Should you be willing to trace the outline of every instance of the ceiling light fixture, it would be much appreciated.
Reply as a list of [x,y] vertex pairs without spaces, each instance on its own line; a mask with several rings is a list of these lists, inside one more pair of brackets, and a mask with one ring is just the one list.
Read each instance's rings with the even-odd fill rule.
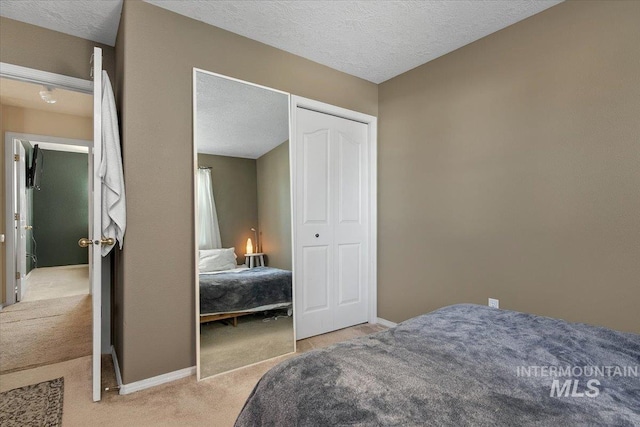
[[42,100],[47,103],[50,104],[54,104],[58,101],[53,93],[53,88],[49,86],[43,86],[43,90],[40,91],[39,94]]

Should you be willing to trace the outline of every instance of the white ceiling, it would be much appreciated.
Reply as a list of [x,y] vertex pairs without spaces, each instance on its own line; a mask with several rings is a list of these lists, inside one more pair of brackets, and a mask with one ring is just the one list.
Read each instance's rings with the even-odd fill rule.
[[93,96],[88,94],[60,89],[53,89],[53,94],[57,102],[54,104],[48,104],[41,99],[39,92],[45,88],[40,85],[10,79],[0,78],[0,104],[5,105],[40,110],[57,113],[86,117],[93,117]]
[[90,40],[113,46],[115,45],[117,30],[119,25],[123,0],[0,0],[0,15],[9,18]]
[[[334,1],[330,0],[288,1],[221,0],[215,1],[181,0],[144,0],[155,5],[253,39],[376,83],[384,81],[490,34],[557,4],[563,0],[426,0],[420,1],[396,0]],[[114,46],[123,0],[0,0],[0,15]]]
[[377,83],[382,82],[526,18],[560,2],[556,0],[504,0],[482,1],[475,0],[435,1],[221,1],[144,0],[150,3],[304,57],[344,72]]
[[288,95],[204,73],[198,71],[196,79],[196,138],[197,152],[209,154],[256,159],[289,139],[288,114]]

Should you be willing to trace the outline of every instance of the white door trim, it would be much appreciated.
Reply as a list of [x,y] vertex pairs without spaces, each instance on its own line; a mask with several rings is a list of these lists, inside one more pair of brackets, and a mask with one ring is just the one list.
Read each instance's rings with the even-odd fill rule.
[[[367,125],[370,144],[369,155],[369,169],[370,173],[369,182],[369,211],[370,215],[369,228],[369,294],[368,323],[377,323],[377,117],[335,106],[295,95],[291,95],[290,122],[290,161],[293,169],[296,158],[296,149],[293,139],[296,134],[297,108],[302,108],[359,122]],[[296,206],[296,191],[298,183],[292,174],[292,199],[291,204],[292,208]],[[292,224],[297,224],[297,214],[296,209],[292,209]],[[296,233],[292,233],[294,248],[294,254],[297,246]]]
[[44,84],[53,87],[91,94],[93,93],[93,86],[92,81],[48,72],[29,68],[7,63],[0,62],[0,77],[8,78],[41,85]]
[[12,133],[7,132],[5,135],[5,223],[5,254],[6,264],[5,281],[6,285],[5,292],[5,301],[4,305],[8,306],[15,303],[15,280],[16,271],[15,266],[15,240],[13,231],[15,219],[14,220],[13,203],[17,184],[14,179],[15,173],[14,149],[13,144],[14,138]]

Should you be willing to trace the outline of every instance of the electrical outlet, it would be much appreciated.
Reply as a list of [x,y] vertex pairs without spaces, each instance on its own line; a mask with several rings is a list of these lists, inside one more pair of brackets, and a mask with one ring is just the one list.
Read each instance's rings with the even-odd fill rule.
[[491,307],[495,308],[499,308],[499,300],[497,299],[489,298],[488,301],[488,306]]

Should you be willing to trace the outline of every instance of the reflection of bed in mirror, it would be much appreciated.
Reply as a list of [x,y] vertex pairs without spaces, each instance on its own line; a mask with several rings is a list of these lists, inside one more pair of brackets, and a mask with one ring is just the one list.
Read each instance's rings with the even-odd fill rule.
[[239,267],[231,270],[199,273],[200,299],[200,323],[228,319],[233,319],[233,325],[237,327],[237,318],[254,313],[276,310],[286,310],[288,315],[291,315],[292,301],[292,271],[268,267],[257,267],[253,268]]

